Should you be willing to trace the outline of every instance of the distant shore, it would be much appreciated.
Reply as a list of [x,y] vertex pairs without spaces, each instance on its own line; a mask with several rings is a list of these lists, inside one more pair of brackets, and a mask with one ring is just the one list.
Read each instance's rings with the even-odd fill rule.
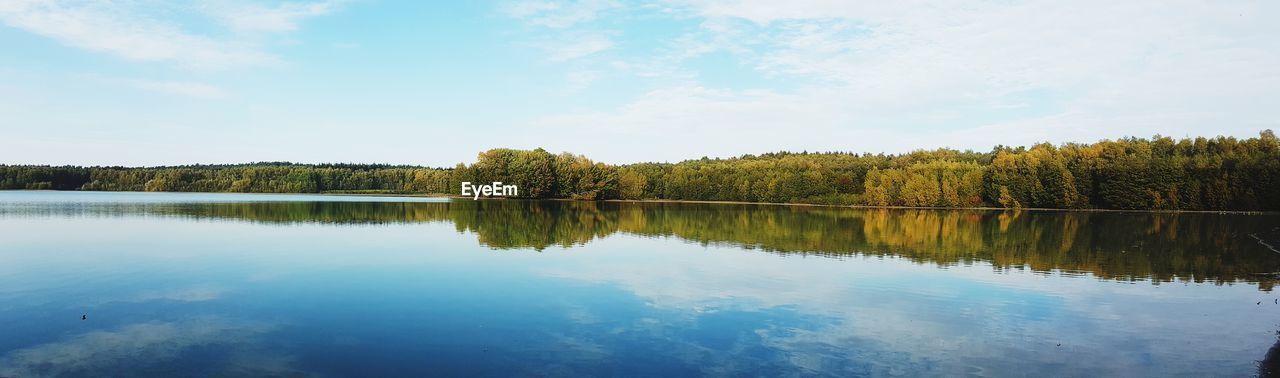
[[551,198],[707,203],[751,203],[859,208],[920,209],[995,209],[1115,211],[1178,211],[1216,213],[1280,212],[1280,163],[1280,140],[1272,130],[1261,130],[1257,137],[1242,139],[1223,136],[1174,139],[1167,137],[1106,139],[1091,143],[1041,143],[1030,146],[998,146],[986,152],[943,148],[895,154],[842,152],[781,151],[724,158],[704,158],[670,162],[607,164],[567,152],[555,154],[540,148],[529,150],[495,148],[479,153],[475,161],[446,168],[380,164],[303,164],[284,162],[138,167],[18,165],[0,164],[0,189],[186,192],[316,193],[336,195],[355,195],[447,197],[465,193],[473,182],[483,194],[501,184],[505,195]]

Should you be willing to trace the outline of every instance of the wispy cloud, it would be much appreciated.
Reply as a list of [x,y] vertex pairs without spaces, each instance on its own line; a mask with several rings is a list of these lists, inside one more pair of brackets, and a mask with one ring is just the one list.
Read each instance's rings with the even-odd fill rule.
[[[625,7],[621,2],[606,0],[550,1],[536,1],[515,1],[504,4],[499,10],[506,15],[520,21],[526,26],[538,31],[543,36],[530,38],[533,42],[521,43],[543,50],[547,61],[556,64],[578,64],[576,61],[616,48],[613,36],[618,35],[616,31],[590,27],[590,23],[611,11]],[[602,76],[599,68],[588,70],[576,70],[565,75],[565,92],[576,92],[588,87]]]
[[212,84],[194,81],[174,80],[155,80],[135,78],[122,78],[110,77],[94,74],[82,74],[76,75],[79,79],[103,84],[117,88],[129,88],[167,95],[177,95],[205,99],[216,99],[228,97],[229,93],[221,87]]
[[596,34],[591,34],[572,38],[569,42],[554,44],[547,46],[549,55],[548,59],[553,62],[563,62],[588,56],[604,51],[614,47],[614,43],[607,36]]
[[566,74],[566,80],[568,83],[568,90],[571,92],[583,90],[591,85],[601,78],[602,73],[598,71],[574,71]]
[[[778,149],[827,148],[879,151],[941,146],[985,149],[994,144],[1025,144],[1044,140],[1084,141],[1124,135],[1249,134],[1276,123],[1272,107],[1263,103],[1280,81],[1280,51],[1273,40],[1280,27],[1266,16],[1280,13],[1280,5],[1270,3],[1126,2],[1044,2],[852,3],[841,1],[733,1],[673,1],[680,18],[692,15],[697,28],[658,43],[648,52],[626,51],[617,55],[629,57],[588,68],[620,71],[667,86],[635,95],[632,101],[612,109],[550,116],[532,123],[540,127],[563,127],[577,135],[584,129],[618,135],[644,134],[638,130],[670,129],[735,139],[727,155]],[[751,83],[730,91],[704,83],[695,58],[722,52],[749,68],[749,75],[774,81],[751,89]],[[776,130],[782,126],[796,135],[820,135],[824,138],[740,138],[744,130]],[[657,137],[648,150],[671,146]],[[718,146],[688,146],[695,150],[718,150]],[[867,135],[880,135],[885,140],[871,141]],[[956,138],[968,132],[982,137]]]
[[504,13],[511,17],[523,20],[528,24],[553,28],[567,28],[578,24],[595,20],[603,12],[619,8],[623,5],[617,1],[603,0],[579,0],[577,1],[520,1],[508,3],[503,9]]
[[244,32],[284,32],[297,30],[300,22],[304,19],[327,14],[333,11],[340,5],[341,1],[332,0],[309,3],[283,3],[272,6],[252,3],[226,2],[220,2],[207,5],[203,7],[206,12],[235,31]]
[[[219,70],[249,66],[272,65],[282,62],[279,57],[263,50],[254,40],[191,33],[166,13],[149,7],[106,1],[86,1],[82,2],[60,1],[17,0],[0,3],[0,23],[53,39],[67,46],[108,54],[134,61],[172,63],[192,70]],[[211,16],[224,21],[230,29],[237,31],[261,31],[278,32],[295,30],[300,19],[327,13],[334,7],[331,3],[288,3],[273,7],[227,3],[201,7],[201,16]],[[184,8],[165,11],[180,12],[188,10]]]
[[137,88],[160,93],[173,94],[201,98],[222,98],[226,96],[226,92],[219,87],[207,84],[194,82],[172,81],[134,80],[128,80],[127,83]]

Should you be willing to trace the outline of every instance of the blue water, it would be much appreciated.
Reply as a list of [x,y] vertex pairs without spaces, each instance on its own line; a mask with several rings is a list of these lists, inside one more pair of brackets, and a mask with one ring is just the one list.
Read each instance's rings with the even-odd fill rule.
[[[1012,248],[991,241],[999,231],[979,227],[975,250],[960,258],[934,254],[917,242],[867,242],[852,252],[821,242],[848,230],[871,239],[871,224],[925,213],[854,213],[864,227],[816,226],[809,217],[844,217],[842,208],[819,213],[724,205],[578,205],[556,201],[511,207],[516,202],[443,200],[288,195],[0,192],[0,376],[511,376],[693,376],[716,375],[815,376],[1097,376],[1246,376],[1255,374],[1280,329],[1280,303],[1265,281],[1234,272],[1278,270],[1271,252],[1240,234],[1225,245],[1230,257],[1208,249],[1200,265],[1159,260],[1162,251],[1143,251],[1149,256],[1110,265],[1095,258],[1039,269],[1034,261],[1067,261],[1073,252],[1061,244],[1033,247],[1025,263],[1008,263],[1002,255],[982,248]],[[1275,216],[1204,215],[1200,218],[1175,218],[1217,236],[1277,224]],[[765,240],[729,233],[702,235],[710,226],[681,227],[711,216],[740,217]],[[1055,223],[1060,214],[1034,215],[1027,222]],[[947,236],[929,236],[935,247],[950,251]],[[1088,218],[1092,223],[1123,222],[1130,218]],[[1142,243],[1179,239],[1158,233]],[[1083,250],[1107,249],[1100,239]],[[751,223],[766,215],[775,223]]]

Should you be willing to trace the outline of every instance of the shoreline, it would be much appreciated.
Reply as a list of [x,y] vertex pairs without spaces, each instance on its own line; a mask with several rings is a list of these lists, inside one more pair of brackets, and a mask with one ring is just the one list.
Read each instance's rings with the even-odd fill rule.
[[[1086,208],[1075,209],[1063,208],[1027,208],[973,207],[928,207],[894,206],[844,205],[794,203],[732,201],[651,199],[635,200],[612,199],[591,201],[565,198],[519,198],[489,197],[480,200],[571,201],[627,203],[672,203],[703,204],[747,205],[838,208],[866,210],[884,209],[889,210],[925,210],[1008,211],[1074,212],[1151,213],[1194,213],[1236,215],[1278,215],[1280,211],[1250,210],[1188,210],[1142,209],[1133,210]],[[417,198],[442,198],[475,200],[470,196],[434,193],[301,193],[183,192],[166,191],[162,192],[130,191],[57,190],[5,189],[0,192],[63,192],[68,193],[79,192],[116,193],[166,193],[288,195],[336,196],[355,197],[394,197]]]

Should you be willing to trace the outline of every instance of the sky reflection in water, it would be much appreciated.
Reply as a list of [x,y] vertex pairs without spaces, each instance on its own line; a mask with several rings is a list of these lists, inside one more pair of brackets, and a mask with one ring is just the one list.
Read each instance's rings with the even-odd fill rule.
[[1277,271],[1280,258],[1247,235],[1271,237],[1276,215],[934,212],[711,205],[589,204],[562,202],[313,202],[330,198],[303,196],[267,203],[257,198],[212,201],[199,193],[136,201],[138,194],[3,192],[0,203],[0,376],[85,375],[115,370],[125,375],[420,375],[424,374],[685,375],[763,374],[768,375],[1250,375],[1276,339],[1280,312],[1268,278],[1248,273]]

